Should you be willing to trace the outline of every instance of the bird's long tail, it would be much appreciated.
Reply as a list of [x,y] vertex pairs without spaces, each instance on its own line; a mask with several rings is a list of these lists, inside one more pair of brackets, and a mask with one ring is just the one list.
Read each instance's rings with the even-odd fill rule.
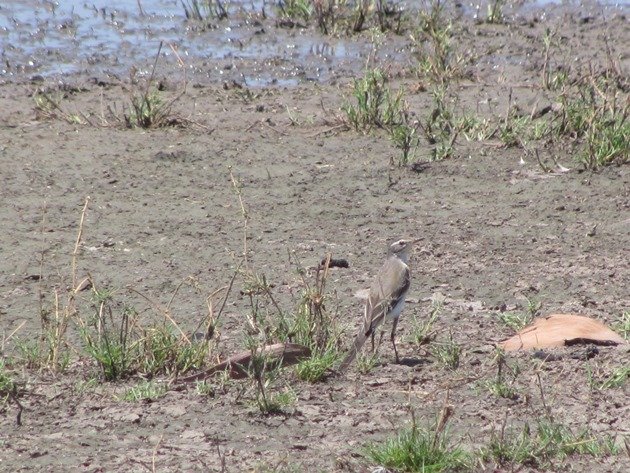
[[361,330],[356,337],[353,345],[348,353],[345,358],[340,365],[338,369],[339,373],[345,371],[348,367],[354,360],[359,352],[362,348],[367,338],[364,330]]

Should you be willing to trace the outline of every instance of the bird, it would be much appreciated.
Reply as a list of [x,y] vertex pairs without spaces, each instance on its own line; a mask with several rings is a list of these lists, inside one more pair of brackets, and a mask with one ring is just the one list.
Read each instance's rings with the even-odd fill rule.
[[364,315],[364,323],[356,337],[353,345],[346,357],[339,366],[338,371],[343,372],[352,362],[369,336],[372,341],[372,350],[374,350],[374,335],[377,328],[387,319],[391,319],[393,323],[391,334],[391,340],[394,350],[396,363],[400,362],[395,342],[395,334],[400,314],[404,307],[406,295],[410,286],[410,270],[408,266],[409,254],[415,241],[402,239],[391,244],[385,262],[373,280],[365,306]]

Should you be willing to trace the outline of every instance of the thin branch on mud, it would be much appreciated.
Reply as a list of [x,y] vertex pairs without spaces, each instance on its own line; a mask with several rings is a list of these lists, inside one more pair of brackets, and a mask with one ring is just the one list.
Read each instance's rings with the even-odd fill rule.
[[23,410],[24,410],[23,406],[19,400],[17,394],[17,386],[14,384],[11,390],[8,391],[8,394],[11,399],[15,402],[18,408],[18,411],[16,417],[16,423],[17,427],[22,425],[21,419]]
[[39,277],[37,287],[39,306],[39,311],[40,317],[43,317],[45,313],[44,302],[43,287],[44,273],[44,262],[46,250],[46,241],[45,234],[46,226],[47,204],[45,200],[42,209],[42,216],[40,232],[41,232],[41,246],[39,266]]
[[153,450],[152,459],[152,472],[155,473],[156,471],[156,458],[159,447],[163,439],[163,433],[160,437]]
[[188,281],[189,278],[185,278],[187,279],[182,280],[175,289],[168,302],[166,306],[166,310],[170,312],[171,305],[179,290],[184,283]]
[[241,379],[248,376],[247,368],[250,364],[253,356],[258,355],[267,357],[270,359],[277,359],[281,366],[289,366],[297,363],[303,359],[310,356],[311,350],[307,347],[293,343],[278,343],[258,348],[252,354],[252,350],[246,350],[232,356],[226,360],[199,373],[178,379],[175,383],[180,384],[189,383],[206,379],[216,373],[228,371],[231,378],[236,379]]
[[85,219],[86,212],[90,201],[90,196],[87,196],[82,211],[79,224],[79,228],[72,257],[72,285],[73,291],[75,290],[77,285],[76,282],[77,258],[78,253],[80,244],[82,239],[84,223]]
[[539,372],[536,373],[539,388],[543,405],[544,408],[550,420],[553,420],[553,416],[550,409],[547,405],[546,403],[544,391],[541,378]]
[[249,215],[245,207],[244,202],[242,196],[241,190],[234,176],[231,165],[229,167],[229,172],[233,187],[237,195],[241,209],[241,213],[243,217],[244,221],[243,236],[243,255],[245,267],[249,272],[248,253],[247,245],[248,229]]
[[160,42],[156,56],[154,62],[149,80],[147,81],[147,85],[145,89],[144,95],[144,99],[146,100],[148,96],[150,86],[153,81],[155,74],[155,72],[159,58],[163,45],[163,41],[160,41]]
[[[191,333],[196,334],[204,323],[207,321],[215,320],[214,314],[214,310],[212,300],[216,295],[223,291],[227,289],[227,286],[224,286],[211,293],[205,300],[208,307],[208,314],[202,318],[199,323]],[[205,339],[209,341],[212,337],[214,330],[211,330],[211,326],[215,325],[209,322],[206,332]]]
[[346,123],[342,123],[319,131],[313,134],[309,135],[309,138],[314,138],[319,136],[320,135],[326,135],[330,133],[335,134],[345,131],[347,131],[350,129],[348,125]]
[[250,131],[252,129],[257,125],[262,125],[266,126],[277,133],[282,135],[284,136],[288,136],[288,133],[284,131],[280,130],[277,129],[272,126],[264,119],[260,119],[252,123],[246,130],[246,131]]
[[440,412],[440,416],[436,425],[434,435],[432,442],[432,448],[436,449],[440,438],[450,418],[454,412],[453,406],[449,404],[450,390],[447,390],[444,399],[442,408]]
[[128,290],[137,294],[143,298],[148,302],[158,311],[166,318],[170,321],[173,326],[179,331],[185,341],[190,345],[191,343],[189,338],[172,317],[170,314],[169,310],[153,300],[144,294],[135,289],[131,287],[128,287]]
[[2,344],[0,347],[4,352],[4,346],[15,334],[21,330],[21,328],[27,323],[26,319],[19,324],[17,328],[12,331],[5,339],[3,336]]
[[204,130],[208,133],[208,135],[212,134],[216,129],[202,124],[192,119],[179,116],[178,119],[179,120],[186,123],[196,126]]
[[[196,333],[203,324],[208,320],[208,324],[206,330],[205,339],[209,340],[213,337],[215,329],[220,318],[232,289],[235,280],[244,261],[241,261],[232,276],[228,285],[216,290],[205,299],[208,306],[208,315],[202,319],[202,320],[192,333]],[[212,301],[215,295],[225,290],[226,291],[217,315],[215,317]]]
[[220,467],[220,472],[223,473],[227,471],[225,453],[221,452],[221,450],[219,445],[217,442],[216,446],[217,450],[218,457],[219,456],[221,468]]

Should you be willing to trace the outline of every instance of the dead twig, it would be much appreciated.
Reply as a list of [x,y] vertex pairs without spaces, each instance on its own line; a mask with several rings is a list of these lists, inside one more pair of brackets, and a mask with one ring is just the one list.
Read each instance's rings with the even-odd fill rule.
[[229,371],[229,376],[234,379],[242,379],[248,376],[247,368],[251,361],[253,356],[263,356],[276,359],[282,367],[292,365],[310,356],[310,349],[302,345],[291,343],[279,343],[277,344],[269,345],[259,348],[252,353],[252,350],[247,350],[236,354],[224,361],[200,373],[182,378],[177,381],[177,384],[189,383],[206,379],[216,373]]
[[447,389],[444,400],[442,408],[440,412],[440,416],[436,425],[433,439],[432,444],[432,448],[435,449],[450,418],[454,412],[453,406],[449,404],[450,391]]
[[137,294],[143,298],[153,306],[157,311],[161,312],[164,317],[168,319],[171,323],[180,333],[183,339],[190,345],[191,343],[189,338],[179,326],[170,314],[169,309],[163,306],[137,290],[131,287],[128,287],[129,290]]
[[18,398],[17,391],[17,385],[13,384],[12,389],[8,391],[8,395],[17,406],[18,407],[18,411],[16,417],[16,423],[17,427],[22,425],[21,419],[22,413],[24,409],[22,404],[21,403]]

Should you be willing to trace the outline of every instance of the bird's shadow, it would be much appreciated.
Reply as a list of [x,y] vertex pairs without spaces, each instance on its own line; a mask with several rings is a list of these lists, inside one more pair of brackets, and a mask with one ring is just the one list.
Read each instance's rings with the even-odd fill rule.
[[431,362],[426,358],[404,358],[400,359],[398,364],[401,365],[412,367],[418,366],[421,365],[428,364]]

